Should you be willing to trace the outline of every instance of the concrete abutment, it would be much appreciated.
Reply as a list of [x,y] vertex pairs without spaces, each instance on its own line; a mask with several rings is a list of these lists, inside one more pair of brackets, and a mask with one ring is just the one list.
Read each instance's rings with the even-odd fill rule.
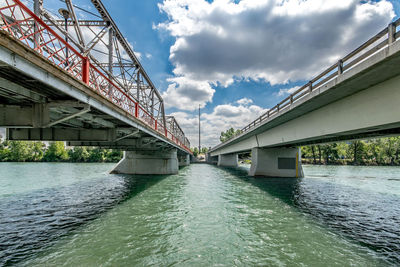
[[125,151],[123,159],[119,162],[111,172],[117,174],[150,174],[154,175],[163,174],[178,174],[178,163],[177,150],[175,149],[165,151]]

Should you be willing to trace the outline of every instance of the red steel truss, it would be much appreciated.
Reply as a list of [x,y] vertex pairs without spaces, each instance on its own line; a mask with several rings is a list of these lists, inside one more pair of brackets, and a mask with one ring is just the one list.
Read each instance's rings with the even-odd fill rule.
[[177,123],[175,119],[165,119],[162,100],[158,93],[155,89],[144,70],[137,71],[137,90],[139,95],[140,72],[151,86],[153,95],[155,90],[162,107],[156,117],[150,111],[148,103],[143,103],[147,108],[131,94],[129,88],[124,90],[119,85],[121,84],[120,79],[112,75],[101,67],[101,64],[95,63],[97,67],[91,62],[96,60],[91,56],[82,54],[76,46],[68,42],[42,19],[40,18],[19,0],[5,0],[5,4],[0,6],[0,29],[7,32],[13,37],[34,50],[53,64],[67,72],[76,79],[81,81],[91,88],[95,92],[149,126],[153,129],[190,153],[190,143]]

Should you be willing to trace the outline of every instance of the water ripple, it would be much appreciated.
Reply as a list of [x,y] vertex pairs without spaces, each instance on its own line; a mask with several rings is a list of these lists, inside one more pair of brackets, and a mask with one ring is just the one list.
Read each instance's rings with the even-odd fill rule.
[[[305,167],[306,174],[310,173],[310,178],[300,179],[257,179],[248,177],[245,169],[232,170],[206,165],[195,165],[182,169],[178,175],[150,177],[110,175],[97,171],[98,165],[57,165],[58,181],[34,186],[35,190],[14,190],[14,194],[8,194],[5,189],[0,200],[0,265],[14,265],[36,266],[46,265],[85,266],[114,265],[147,266],[190,265],[241,266],[258,265],[281,266],[319,266],[327,264],[331,266],[395,266],[400,264],[400,215],[398,182],[390,180],[397,175],[397,169],[385,169],[381,178],[374,168],[363,174],[357,169]],[[79,178],[79,170],[89,174],[91,169],[96,175],[86,179]],[[47,171],[47,179],[51,179],[52,172]],[[30,171],[34,172],[37,165],[32,165]],[[69,178],[72,168],[75,178]]]

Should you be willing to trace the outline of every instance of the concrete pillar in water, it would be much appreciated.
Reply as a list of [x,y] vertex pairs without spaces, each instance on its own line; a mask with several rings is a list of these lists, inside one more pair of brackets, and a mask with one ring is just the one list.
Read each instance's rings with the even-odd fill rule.
[[210,164],[214,164],[217,165],[219,156],[211,156],[210,153],[206,153],[206,162]]
[[179,158],[179,167],[182,167],[190,165],[190,155],[188,154],[184,154],[186,155],[181,155],[177,158]]
[[178,173],[178,165],[177,150],[173,149],[168,151],[125,151],[123,159],[119,162],[111,172],[111,173],[124,174],[174,174]]
[[251,167],[249,173],[250,176],[257,176],[280,177],[304,177],[301,161],[301,153],[300,148],[269,148],[265,149],[259,148],[252,148],[252,160]]
[[229,167],[237,167],[238,165],[238,154],[220,154],[222,155],[218,155],[218,166]]

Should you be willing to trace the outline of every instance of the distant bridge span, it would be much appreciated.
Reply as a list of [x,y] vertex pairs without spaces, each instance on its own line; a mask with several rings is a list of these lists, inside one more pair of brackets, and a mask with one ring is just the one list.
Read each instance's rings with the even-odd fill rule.
[[208,161],[216,161],[218,156],[218,166],[237,166],[237,153],[252,151],[252,163],[249,174],[282,177],[301,177],[303,174],[301,166],[301,156],[298,146],[319,143],[374,137],[396,135],[400,134],[400,49],[399,30],[400,20],[397,20],[361,46],[340,60],[264,114],[242,129],[239,135],[211,149],[208,155]]
[[[8,140],[27,140],[66,141],[73,146],[93,146],[126,150],[124,158],[113,171],[117,173],[159,174],[177,173],[179,165],[189,165],[190,143],[174,117],[165,115],[163,100],[135,55],[132,49],[120,32],[101,2],[97,0],[91,0],[103,20],[78,20],[74,7],[70,0],[66,1],[67,9],[63,11],[71,18],[66,24],[64,20],[56,19],[43,8],[43,0],[34,0],[33,12],[18,0],[1,1],[0,11],[0,127],[6,127]],[[88,29],[93,33],[90,40],[85,40],[83,30]],[[105,54],[108,61],[103,63]],[[70,30],[65,29],[69,24]]]

